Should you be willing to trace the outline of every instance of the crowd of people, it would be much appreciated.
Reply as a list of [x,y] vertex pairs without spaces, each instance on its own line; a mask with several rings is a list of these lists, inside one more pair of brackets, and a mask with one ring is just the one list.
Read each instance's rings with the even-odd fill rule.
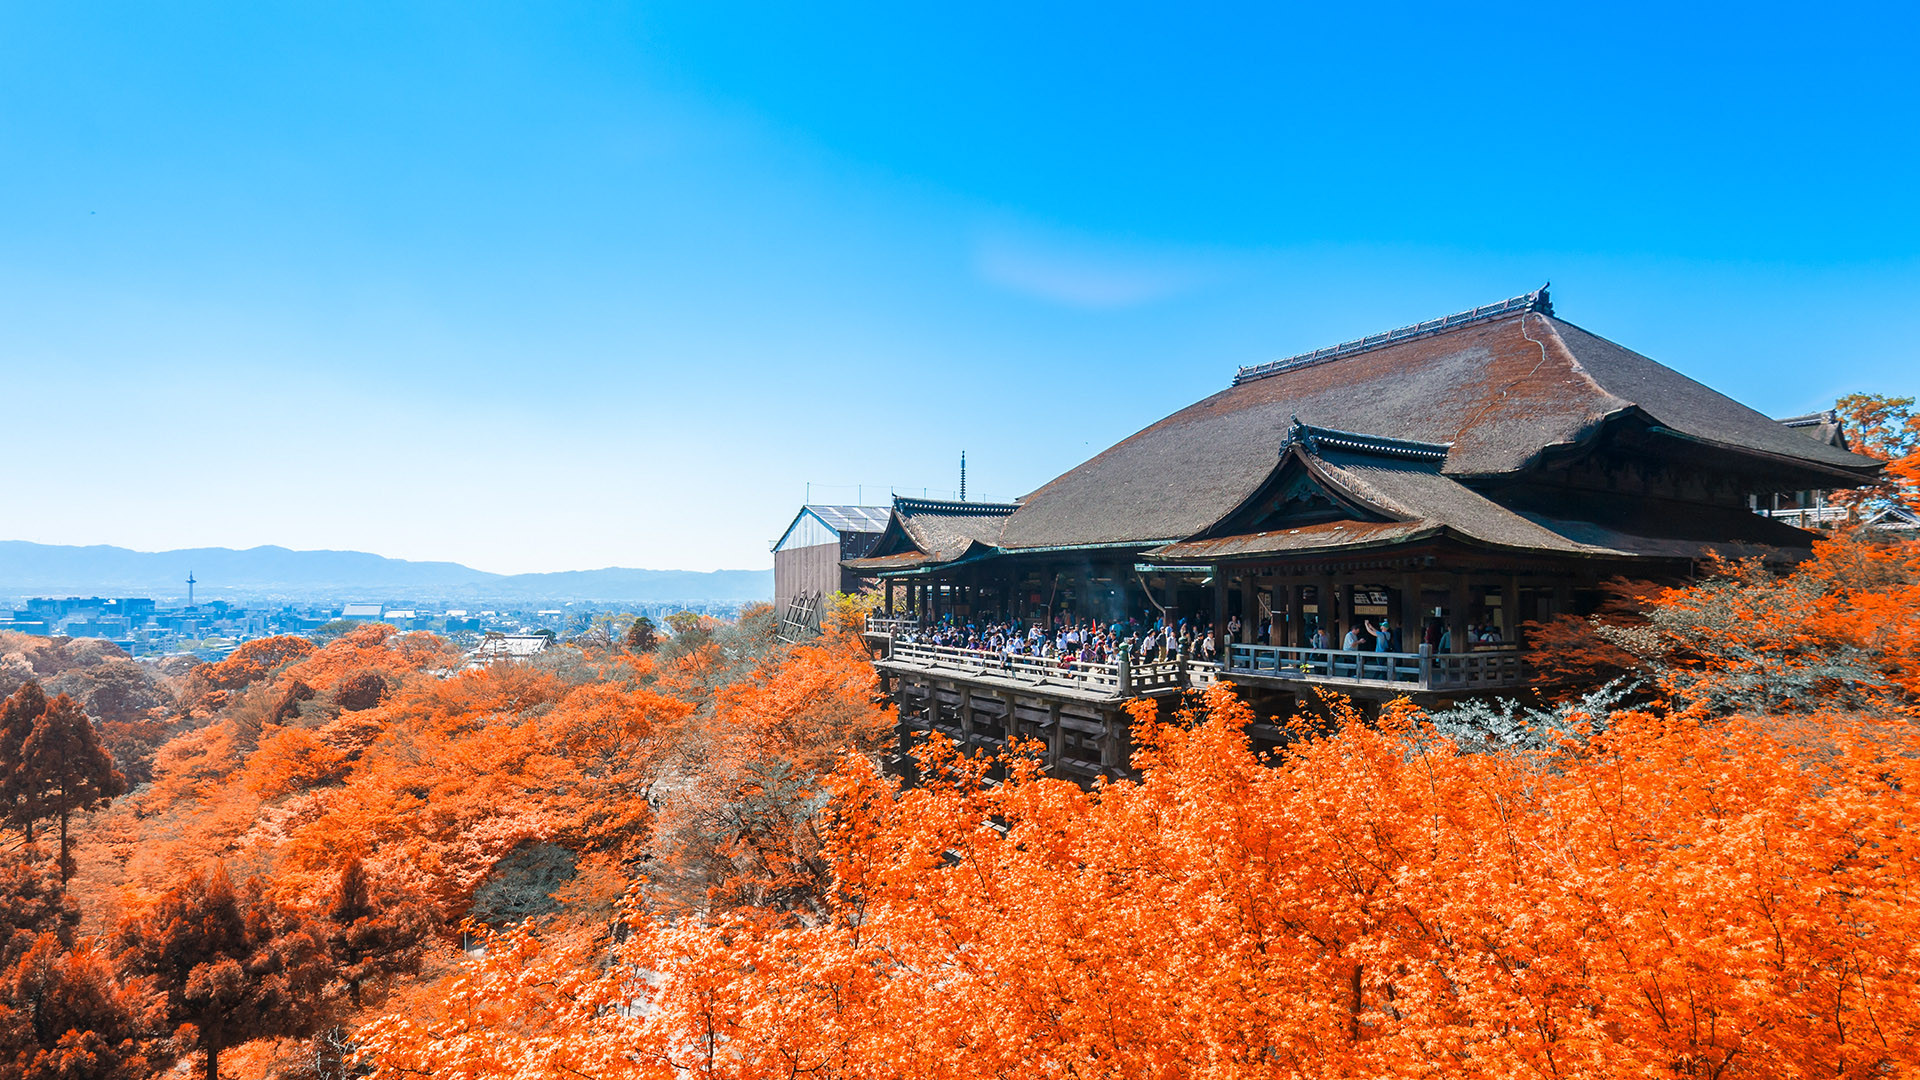
[[[1057,662],[1064,668],[1075,663],[1114,664],[1123,648],[1133,663],[1155,662],[1183,656],[1206,661],[1216,660],[1218,646],[1211,621],[1190,620],[1175,614],[1105,623],[1056,616],[1050,627],[1042,622],[975,620],[949,614],[904,636],[907,642],[995,653],[1010,665],[1012,657],[1028,657]],[[1387,618],[1361,620],[1347,630],[1336,647],[1349,652],[1401,653],[1411,651],[1400,627]],[[1451,628],[1438,618],[1428,620],[1414,644],[1432,646],[1435,653],[1454,652]],[[1503,642],[1499,629],[1490,623],[1467,628],[1468,648]],[[1323,626],[1310,621],[1305,648],[1330,649],[1335,648]],[[1272,620],[1262,618],[1255,629],[1254,644],[1271,644]],[[1230,616],[1225,628],[1227,641],[1240,641],[1242,625],[1239,615]]]
[[[1108,664],[1116,662],[1123,647],[1132,662],[1141,663],[1172,659],[1182,654],[1205,661],[1215,658],[1216,648],[1211,622],[1192,621],[1178,616],[1157,617],[1150,623],[1134,618],[1106,623],[1056,617],[1051,626],[1025,620],[999,621],[975,621],[947,614],[934,623],[904,636],[907,642],[996,653],[1010,664],[1013,657],[1030,657],[1059,663],[1063,668],[1078,663]],[[1229,624],[1229,635],[1239,628]]]

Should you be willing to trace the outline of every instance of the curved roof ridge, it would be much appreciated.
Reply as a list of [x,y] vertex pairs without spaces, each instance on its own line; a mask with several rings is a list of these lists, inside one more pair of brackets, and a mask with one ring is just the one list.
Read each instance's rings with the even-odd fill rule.
[[1232,382],[1234,386],[1284,372],[1341,359],[1390,345],[1517,313],[1532,312],[1552,316],[1553,309],[1549,294],[1550,281],[1537,290],[1467,310],[1261,364],[1239,367]]
[[1298,445],[1318,455],[1323,447],[1351,453],[1369,454],[1408,460],[1433,462],[1444,461],[1453,443],[1423,442],[1307,425],[1294,416],[1282,449]]
[[895,495],[893,509],[905,515],[924,514],[985,516],[1004,516],[1019,508],[1019,503],[919,499]]

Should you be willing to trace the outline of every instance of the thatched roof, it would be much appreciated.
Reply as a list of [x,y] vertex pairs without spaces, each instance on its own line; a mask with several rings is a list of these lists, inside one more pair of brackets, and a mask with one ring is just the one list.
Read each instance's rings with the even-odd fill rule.
[[1013,503],[971,502],[916,499],[896,496],[888,524],[865,558],[845,561],[847,568],[870,573],[908,569],[924,565],[943,565],[994,549],[1003,523],[1018,507]]
[[[1280,469],[1239,510],[1199,537],[1148,549],[1143,555],[1156,561],[1202,563],[1290,552],[1350,550],[1445,538],[1484,548],[1594,558],[1699,558],[1712,551],[1726,556],[1771,555],[1804,545],[1799,531],[1750,513],[1706,514],[1718,519],[1692,536],[1643,527],[1644,521],[1569,521],[1528,513],[1498,503],[1442,472],[1434,447],[1402,440],[1377,439],[1370,445],[1345,432],[1322,432],[1303,425],[1292,430]],[[1297,495],[1304,485],[1339,507],[1347,517],[1288,528],[1259,528],[1274,500],[1261,498],[1262,493],[1285,491]],[[1595,518],[1611,517],[1602,504]]]
[[1551,448],[1568,448],[1594,441],[1611,422],[1631,417],[1673,436],[1764,460],[1769,466],[1827,478],[1830,487],[1863,483],[1878,463],[1815,440],[1647,358],[1529,306],[1491,318],[1248,378],[1137,433],[1030,494],[1007,520],[999,542],[1006,549],[1175,540],[1194,536],[1219,521],[1269,477],[1294,417],[1309,425],[1449,445],[1444,474],[1463,479],[1519,474]]
[[1782,425],[1824,444],[1843,450],[1851,449],[1837,410],[1830,409],[1818,412],[1783,418],[1778,421]]

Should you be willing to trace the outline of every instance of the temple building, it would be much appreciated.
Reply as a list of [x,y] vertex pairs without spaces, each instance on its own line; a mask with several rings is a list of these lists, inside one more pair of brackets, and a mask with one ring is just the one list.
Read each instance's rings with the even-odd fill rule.
[[[842,566],[886,583],[886,608],[870,635],[883,677],[911,722],[989,745],[1013,735],[1041,738],[1068,769],[1110,773],[1125,764],[1127,745],[1117,703],[1137,694],[1169,694],[1220,678],[1238,683],[1274,714],[1317,685],[1375,702],[1406,693],[1427,702],[1527,686],[1520,648],[1525,622],[1591,611],[1609,577],[1683,581],[1710,555],[1790,562],[1807,553],[1815,535],[1769,515],[1782,492],[1830,491],[1872,484],[1882,463],[1851,452],[1833,424],[1773,420],[1657,362],[1558,318],[1546,290],[1239,371],[1227,389],[1155,423],[1012,504],[897,500],[872,549]],[[1190,647],[1175,658],[1128,656],[1066,664],[924,643],[928,627],[960,624],[1055,628],[1087,622],[1103,627],[1184,626]]]
[[809,504],[803,505],[779,538],[773,542],[776,611],[782,614],[782,637],[792,641],[819,630],[822,601],[836,592],[858,593],[873,582],[842,564],[867,554],[890,518],[887,507]]

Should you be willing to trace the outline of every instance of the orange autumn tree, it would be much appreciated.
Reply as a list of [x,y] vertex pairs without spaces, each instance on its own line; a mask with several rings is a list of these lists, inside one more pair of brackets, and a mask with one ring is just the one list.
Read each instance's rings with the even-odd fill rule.
[[281,635],[243,643],[226,657],[216,662],[199,665],[189,674],[183,702],[188,708],[215,709],[224,704],[233,693],[259,682],[291,663],[304,659],[317,650],[311,641],[296,635]]
[[124,919],[113,934],[120,966],[128,975],[147,980],[163,1000],[159,1011],[176,1030],[176,1041],[203,1054],[205,1080],[218,1080],[221,1052],[263,1036],[300,1035],[312,1031],[321,1021],[320,996],[332,972],[315,926],[299,912],[271,901],[254,880],[233,887],[223,865],[216,864],[208,874],[191,876],[160,896],[142,912]]
[[1664,591],[1649,611],[1649,630],[1659,638],[1659,662],[1651,666],[1655,684],[1674,700],[1720,711],[1775,713],[1838,708],[1910,713],[1920,702],[1920,548],[1856,528],[1814,544],[1814,556],[1785,573],[1771,572],[1754,560],[1722,564],[1709,577],[1689,587]]
[[654,903],[667,907],[751,907],[805,915],[818,910],[831,879],[818,817],[827,796],[826,779],[843,753],[876,753],[893,731],[892,712],[875,704],[873,670],[856,639],[831,634],[815,643],[777,652],[745,677],[720,687],[714,694],[713,711],[685,729],[660,808],[654,859],[646,873]]
[[366,1032],[374,1075],[540,1075],[906,1078],[1081,1074],[1204,1077],[1311,1075],[1880,1076],[1920,1067],[1920,905],[1914,902],[1920,738],[1904,720],[1836,716],[1816,745],[1767,721],[1688,712],[1619,714],[1604,732],[1549,752],[1463,753],[1408,710],[1298,740],[1277,760],[1254,754],[1241,730],[1253,714],[1225,687],[1213,687],[1198,708],[1170,726],[1139,715],[1144,780],[1083,791],[1016,760],[1005,783],[984,784],[984,764],[929,753],[927,785],[906,791],[857,757],[835,774],[828,916],[810,924],[773,924],[751,909],[659,922],[638,916],[621,965],[591,983],[519,934],[472,967],[462,992],[512,1014],[521,1037],[489,1040],[484,1020],[456,1028],[389,1014]]
[[1915,413],[1913,397],[1891,397],[1886,395],[1856,393],[1841,397],[1835,405],[1854,451],[1889,462],[1886,471],[1887,488],[1877,491],[1835,493],[1835,498],[1846,504],[1869,508],[1890,503],[1901,505],[1910,510],[1920,511],[1920,413]]
[[20,759],[15,768],[21,801],[12,808],[13,819],[31,829],[32,821],[50,819],[58,822],[57,862],[63,885],[72,875],[70,824],[73,814],[96,810],[126,791],[126,781],[101,743],[92,721],[74,700],[62,693],[49,702],[20,748]]

